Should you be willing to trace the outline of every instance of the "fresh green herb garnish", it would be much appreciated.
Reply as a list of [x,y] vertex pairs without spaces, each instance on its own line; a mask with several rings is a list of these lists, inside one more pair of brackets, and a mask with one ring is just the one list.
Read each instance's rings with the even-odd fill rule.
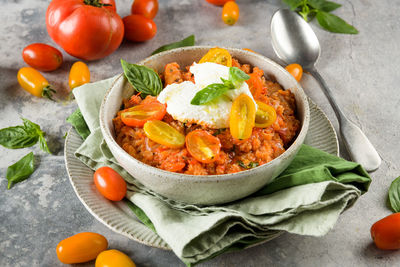
[[127,62],[121,59],[121,63],[125,76],[136,91],[141,92],[142,99],[148,95],[157,96],[161,91],[163,86],[160,78],[158,74],[152,69],[145,66],[133,64]]
[[389,190],[388,197],[390,206],[394,212],[400,212],[400,177],[397,177],[391,184]]
[[349,24],[339,17],[330,13],[340,7],[341,5],[331,1],[323,0],[283,0],[283,2],[289,6],[293,12],[294,10],[303,17],[305,21],[309,21],[316,17],[318,22],[322,28],[328,31],[336,33],[357,34],[358,30],[353,26]]
[[180,41],[164,45],[153,51],[151,55],[157,54],[158,53],[176,48],[189,46],[193,46],[195,43],[195,36],[193,35],[191,35]]
[[216,129],[214,133],[213,132],[213,136],[216,136],[220,134],[226,130],[226,128],[219,128],[221,129]]
[[88,127],[87,123],[86,123],[82,114],[79,108],[78,108],[65,120],[69,123],[72,124],[72,125],[84,141],[90,134],[90,130]]
[[229,72],[229,80],[221,78],[222,83],[217,83],[211,84],[201,90],[201,91],[197,92],[193,99],[191,101],[191,105],[200,105],[205,104],[217,98],[222,95],[229,90],[235,89],[235,88],[240,86],[241,83],[249,79],[251,77],[237,67],[230,67]]
[[7,189],[11,188],[13,184],[20,182],[28,178],[34,171],[34,157],[33,152],[31,152],[22,158],[17,162],[7,168],[6,177],[8,181],[8,184]]
[[26,119],[22,118],[23,122],[23,125],[16,126],[0,129],[0,145],[1,145],[7,148],[14,149],[30,147],[34,145],[39,141],[41,149],[46,152],[51,154],[47,145],[45,138],[44,139],[45,133],[41,130],[40,126]]
[[251,169],[256,167],[260,165],[259,164],[258,162],[251,162],[247,165],[242,162],[243,161],[238,161],[238,165],[243,168],[247,169]]

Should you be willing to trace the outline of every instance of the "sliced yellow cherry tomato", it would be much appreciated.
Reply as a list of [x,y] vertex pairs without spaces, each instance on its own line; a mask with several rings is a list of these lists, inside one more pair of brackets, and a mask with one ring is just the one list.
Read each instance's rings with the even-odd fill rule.
[[225,49],[216,47],[217,48],[212,48],[200,59],[199,63],[211,62],[223,65],[228,67],[232,67],[232,58],[229,52]]
[[302,77],[303,71],[303,70],[302,66],[296,63],[294,63],[285,67],[286,70],[298,81],[300,81]]
[[218,154],[219,154],[221,146],[220,140],[206,131],[202,130],[196,130],[189,133],[186,137],[186,147],[189,153],[197,160],[204,163],[210,163],[215,161]]
[[162,121],[156,120],[152,120],[145,123],[143,128],[145,133],[148,138],[155,142],[166,146],[172,148],[179,148],[184,146],[185,142],[185,136],[168,124]]
[[256,108],[253,100],[249,96],[245,94],[241,94],[238,98],[236,98],[232,105],[232,108],[230,114],[230,132],[233,137],[237,139],[242,140],[249,138],[251,136],[253,127],[254,127],[255,121]]
[[48,82],[42,75],[42,74],[35,69],[30,67],[23,67],[18,71],[17,78],[19,83],[23,89],[35,96],[40,97],[46,97],[52,100],[52,93],[57,92],[51,88]]
[[135,263],[125,254],[117,250],[113,249],[111,250],[107,250],[102,252],[97,256],[95,264],[95,267],[136,267]]
[[70,70],[69,77],[69,86],[71,90],[72,90],[77,87],[90,82],[90,72],[88,66],[84,63],[80,61],[76,61],[72,66]]
[[268,105],[265,103],[260,101],[256,101],[258,107],[256,112],[255,121],[255,127],[261,128],[265,128],[270,126],[271,125],[276,121],[277,115],[275,110],[272,106]]

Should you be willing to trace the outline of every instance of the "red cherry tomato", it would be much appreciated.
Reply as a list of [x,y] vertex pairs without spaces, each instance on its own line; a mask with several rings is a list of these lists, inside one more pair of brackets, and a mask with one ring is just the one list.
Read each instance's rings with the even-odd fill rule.
[[202,130],[196,130],[189,133],[186,137],[186,147],[190,154],[197,160],[204,163],[209,163],[213,162],[217,159],[217,155],[219,154],[221,146],[220,140],[206,131]]
[[81,263],[93,260],[98,256],[101,252],[106,250],[108,246],[108,242],[106,238],[100,234],[89,232],[82,232],[67,238],[59,242],[56,249],[58,258],[62,263],[69,264]]
[[134,1],[131,8],[131,14],[139,14],[144,16],[150,19],[153,19],[156,15],[158,11],[158,0],[134,0]]
[[141,104],[125,110],[121,112],[121,119],[123,123],[129,126],[136,127],[142,127],[147,121],[152,120],[161,120],[166,113],[166,106],[158,102],[152,102],[145,104]]
[[138,15],[134,14],[135,15],[130,15],[123,18],[123,22],[125,29],[125,39],[136,42],[141,42],[146,41],[152,39],[155,35],[157,31],[156,25],[152,19],[147,18],[142,15]]
[[223,6],[226,2],[231,1],[233,0],[205,0],[208,2],[215,5],[219,6]]
[[[68,53],[75,57],[86,60],[94,60],[102,58],[110,54],[118,48],[122,41],[124,34],[124,28],[122,20],[116,12],[114,0],[53,0],[49,5],[46,14],[46,22],[47,30],[51,38]],[[107,6],[103,4],[112,5]]]
[[94,182],[99,192],[105,197],[110,200],[115,201],[119,201],[123,199],[126,194],[127,189],[127,185],[125,181],[120,174],[113,169],[109,167],[102,167],[98,168],[94,174]]
[[22,55],[23,59],[27,64],[36,69],[42,71],[51,71],[55,70],[60,67],[63,61],[63,56],[59,50],[49,45],[41,43],[35,43],[29,45],[23,49]]
[[371,232],[371,236],[375,244],[379,249],[386,250],[391,250],[400,249],[400,213],[394,213],[378,221],[372,225],[370,232]]

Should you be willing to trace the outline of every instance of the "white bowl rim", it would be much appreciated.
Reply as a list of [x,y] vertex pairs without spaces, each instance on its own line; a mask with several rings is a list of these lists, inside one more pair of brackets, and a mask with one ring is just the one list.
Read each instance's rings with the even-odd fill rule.
[[[106,125],[102,118],[104,118],[104,108],[108,98],[113,90],[117,81],[122,78],[124,78],[124,72],[117,76],[110,87],[106,92],[101,103],[99,115],[100,127],[106,140],[106,138],[114,145],[118,151],[124,155],[128,156],[141,166],[145,168],[150,168],[157,172],[164,174],[168,177],[173,176],[173,179],[197,182],[216,182],[220,181],[242,179],[244,174],[247,176],[259,171],[261,168],[265,168],[273,164],[278,160],[288,157],[296,148],[294,145],[299,138],[304,139],[308,130],[310,119],[310,112],[307,97],[302,87],[293,76],[277,63],[270,59],[260,54],[244,50],[239,48],[221,47],[218,48],[223,48],[228,50],[246,54],[251,56],[255,56],[267,62],[284,73],[285,77],[294,81],[299,91],[304,104],[304,112],[305,110],[304,119],[300,131],[287,150],[283,153],[269,162],[261,165],[254,168],[234,173],[211,175],[197,175],[172,172],[155,167],[142,162],[129,154],[118,145],[115,140],[107,129]],[[164,51],[154,55],[151,55],[135,64],[143,65],[150,60],[155,60],[159,57],[161,57],[166,54],[171,54],[180,51],[204,49],[210,49],[218,46],[191,46],[189,47],[182,47]]]

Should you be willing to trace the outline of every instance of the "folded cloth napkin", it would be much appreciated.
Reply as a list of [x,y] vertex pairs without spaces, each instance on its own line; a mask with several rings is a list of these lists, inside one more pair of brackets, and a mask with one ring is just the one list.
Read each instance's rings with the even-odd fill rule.
[[359,164],[342,159],[306,145],[303,145],[295,159],[287,169],[271,183],[252,195],[240,200],[223,205],[203,206],[180,203],[165,198],[146,188],[120,167],[110,152],[103,139],[99,126],[99,108],[105,92],[109,88],[115,77],[76,88],[73,92],[79,107],[68,119],[85,140],[74,155],[93,170],[106,165],[116,169],[127,180],[129,205],[143,223],[155,231],[172,249],[177,256],[187,265],[192,265],[216,256],[224,252],[238,250],[274,238],[283,231],[303,235],[322,236],[332,229],[340,214],[346,209],[353,205],[360,195],[368,190],[371,179],[368,174]]

